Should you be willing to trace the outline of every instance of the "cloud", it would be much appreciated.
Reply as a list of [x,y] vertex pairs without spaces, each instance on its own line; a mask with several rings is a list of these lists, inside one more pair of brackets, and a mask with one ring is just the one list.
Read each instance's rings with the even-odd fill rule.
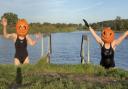
[[81,8],[74,10],[75,14],[77,12],[81,12],[95,8],[100,6],[103,5],[104,2],[98,2],[98,3],[90,5],[87,7]]
[[48,0],[52,2],[49,3],[52,3],[54,5],[63,4],[67,1],[65,0]]

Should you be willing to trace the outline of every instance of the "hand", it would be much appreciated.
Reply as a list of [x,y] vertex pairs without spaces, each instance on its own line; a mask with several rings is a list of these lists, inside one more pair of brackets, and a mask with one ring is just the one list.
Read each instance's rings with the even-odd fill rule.
[[7,19],[3,17],[1,21],[1,23],[5,28],[7,25]]
[[40,40],[42,37],[42,36],[40,32],[35,34],[36,40]]

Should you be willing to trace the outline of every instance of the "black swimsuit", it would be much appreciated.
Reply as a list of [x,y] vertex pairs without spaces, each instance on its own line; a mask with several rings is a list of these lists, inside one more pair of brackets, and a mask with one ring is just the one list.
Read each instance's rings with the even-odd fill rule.
[[18,35],[15,43],[16,54],[15,52],[15,58],[19,59],[20,63],[22,63],[22,65],[28,55],[27,48],[27,43],[26,36],[23,40],[19,39]]
[[111,67],[115,67],[114,55],[114,51],[110,43],[110,48],[108,49],[105,48],[105,45],[102,46],[101,51],[101,58],[100,65],[102,65],[103,66],[107,69]]

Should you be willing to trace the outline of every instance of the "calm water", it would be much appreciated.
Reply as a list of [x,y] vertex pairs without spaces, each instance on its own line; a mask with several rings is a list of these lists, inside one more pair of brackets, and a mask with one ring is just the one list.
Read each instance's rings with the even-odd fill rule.
[[[60,33],[52,34],[52,63],[61,64],[79,64],[81,63],[80,59],[81,61],[80,54],[80,48],[81,44],[82,34],[87,34],[90,40],[90,58],[91,63],[98,64],[100,63],[101,55],[100,56],[101,49],[99,45],[98,45],[90,32],[73,32],[71,33]],[[117,46],[115,54],[115,58],[116,66],[122,68],[127,69],[128,67],[128,39],[126,39],[118,46]],[[85,60],[87,57],[87,45],[85,45]],[[120,36],[123,33],[116,33],[116,38]],[[100,31],[98,34],[100,35]]]
[[[99,64],[101,58],[100,55],[100,47],[96,42],[90,33],[91,32],[72,32],[70,33],[56,33],[52,34],[52,48],[51,63],[60,64],[80,64],[81,60],[80,55],[80,50],[82,34],[86,33],[90,39],[90,58],[91,63],[98,64]],[[7,63],[13,63],[13,59],[15,51],[14,44],[12,41],[4,39],[1,35],[0,38],[0,61],[1,65],[3,63],[9,64]],[[116,66],[122,68],[127,69],[128,67],[128,39],[125,39],[121,45],[120,45],[116,48],[115,57]],[[45,55],[47,52],[48,47],[46,46],[48,45],[47,42],[48,42],[47,39],[49,38],[45,37],[43,43],[43,47],[42,44],[42,40],[36,45],[34,47],[28,46],[28,50],[30,58],[30,63],[36,63],[40,58],[42,54],[43,53]],[[116,33],[116,39],[119,35],[120,36],[121,33]],[[86,48],[86,44],[85,47],[85,56],[87,51]],[[43,52],[42,51],[42,47],[44,48]],[[98,33],[99,35],[101,34],[99,33]],[[87,56],[84,57],[87,58]],[[34,39],[33,35],[32,36]]]

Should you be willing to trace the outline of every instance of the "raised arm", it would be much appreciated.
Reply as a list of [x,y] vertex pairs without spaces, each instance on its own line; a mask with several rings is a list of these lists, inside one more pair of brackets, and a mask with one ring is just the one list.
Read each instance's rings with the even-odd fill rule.
[[103,45],[104,43],[101,38],[102,37],[98,36],[94,30],[94,29],[91,28],[91,25],[90,27],[86,20],[83,19],[83,20],[85,24],[89,29],[93,36],[100,45]]
[[5,38],[14,40],[16,38],[16,34],[15,33],[9,34],[7,32],[7,19],[6,18],[2,18],[1,24],[3,25],[3,34]]
[[41,34],[39,33],[37,34],[36,35],[36,39],[34,40],[28,35],[26,36],[27,40],[27,43],[32,46],[34,46],[41,38]]
[[127,31],[122,35],[118,38],[119,39],[114,40],[114,45],[116,46],[120,44],[128,35],[128,31]]
[[102,37],[98,36],[94,30],[94,28],[93,30],[90,26],[89,29],[93,36],[99,44],[103,45],[104,43],[101,38]]

